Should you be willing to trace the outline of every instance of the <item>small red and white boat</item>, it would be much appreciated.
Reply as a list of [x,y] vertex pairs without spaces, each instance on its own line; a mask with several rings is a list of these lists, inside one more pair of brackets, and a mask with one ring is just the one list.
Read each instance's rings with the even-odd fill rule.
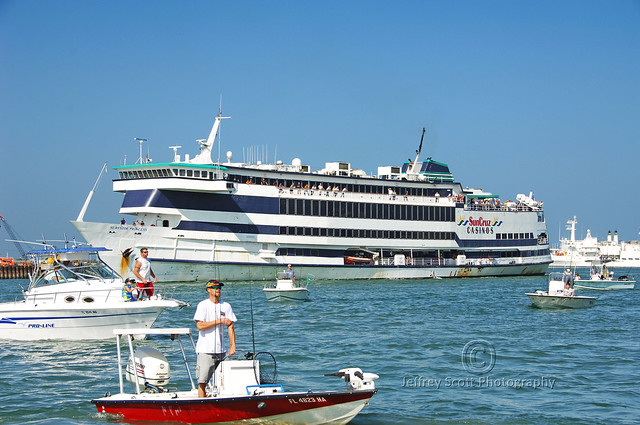
[[[185,353],[183,341],[189,340],[195,352],[195,344],[188,328],[171,329],[144,329],[146,335],[166,335],[178,341],[191,389],[185,392],[168,387],[171,369],[166,357],[153,347],[139,347],[134,350],[134,336],[137,331],[132,329],[115,330],[117,341],[120,392],[92,400],[99,412],[117,415],[127,420],[164,421],[191,423],[204,423],[245,424],[249,423],[272,424],[347,424],[368,404],[370,398],[377,392],[374,381],[378,376],[371,373],[363,373],[359,368],[349,368],[327,375],[342,377],[347,384],[347,389],[339,391],[324,391],[286,392],[275,380],[276,373],[275,360],[269,353],[258,353],[242,360],[223,360],[218,367],[208,387],[208,397],[199,399],[196,385],[190,371],[190,361]],[[129,347],[128,365],[123,369],[126,360],[121,359],[121,337],[126,337]],[[125,392],[123,374],[133,386],[134,392]],[[135,369],[131,360],[135,359]]]

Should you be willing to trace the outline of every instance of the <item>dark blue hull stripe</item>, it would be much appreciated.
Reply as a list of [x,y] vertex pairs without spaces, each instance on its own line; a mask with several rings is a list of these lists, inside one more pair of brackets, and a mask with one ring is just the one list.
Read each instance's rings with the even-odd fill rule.
[[279,232],[279,226],[260,225],[248,224],[226,223],[205,222],[197,221],[181,221],[175,229],[178,230],[187,230],[213,232],[237,233],[250,234],[258,234],[277,235]]
[[129,313],[107,314],[96,315],[70,316],[61,316],[39,317],[4,317],[0,319],[0,323],[10,323],[15,324],[15,321],[42,320],[55,320],[78,319],[92,319],[104,317],[131,316],[136,315],[140,315],[155,314],[158,312],[152,311],[147,312]]
[[134,190],[126,192],[122,207],[127,208],[145,207],[185,209],[203,211],[275,214],[279,214],[279,202],[277,198],[245,196],[182,192],[166,190]]

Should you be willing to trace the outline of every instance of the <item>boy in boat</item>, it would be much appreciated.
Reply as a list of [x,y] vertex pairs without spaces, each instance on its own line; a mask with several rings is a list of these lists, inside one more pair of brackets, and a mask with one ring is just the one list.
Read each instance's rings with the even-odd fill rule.
[[127,278],[124,283],[122,291],[122,295],[125,302],[130,302],[138,300],[138,292],[135,286],[135,279],[131,278]]
[[205,287],[209,297],[198,304],[193,320],[196,322],[196,326],[199,331],[199,335],[196,347],[197,359],[196,374],[198,381],[198,397],[202,398],[206,397],[206,387],[220,361],[225,357],[225,350],[223,330],[223,326],[227,326],[230,347],[227,354],[232,355],[236,352],[234,324],[237,320],[229,303],[220,301],[221,288],[224,284],[215,280],[210,280]]

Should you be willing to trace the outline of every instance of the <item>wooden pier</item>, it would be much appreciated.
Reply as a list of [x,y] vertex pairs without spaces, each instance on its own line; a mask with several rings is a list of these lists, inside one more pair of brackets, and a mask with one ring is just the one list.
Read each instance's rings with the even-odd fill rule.
[[0,279],[28,279],[29,273],[33,273],[34,265],[26,262],[25,263],[8,266],[0,266]]

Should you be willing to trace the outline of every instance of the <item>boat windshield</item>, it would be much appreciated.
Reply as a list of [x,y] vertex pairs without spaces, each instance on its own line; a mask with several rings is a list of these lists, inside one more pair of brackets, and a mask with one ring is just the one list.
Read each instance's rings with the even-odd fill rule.
[[119,276],[102,263],[94,263],[96,264],[67,265],[57,264],[53,270],[49,270],[43,275],[40,283],[61,283],[74,281],[99,280],[110,280],[117,279]]

